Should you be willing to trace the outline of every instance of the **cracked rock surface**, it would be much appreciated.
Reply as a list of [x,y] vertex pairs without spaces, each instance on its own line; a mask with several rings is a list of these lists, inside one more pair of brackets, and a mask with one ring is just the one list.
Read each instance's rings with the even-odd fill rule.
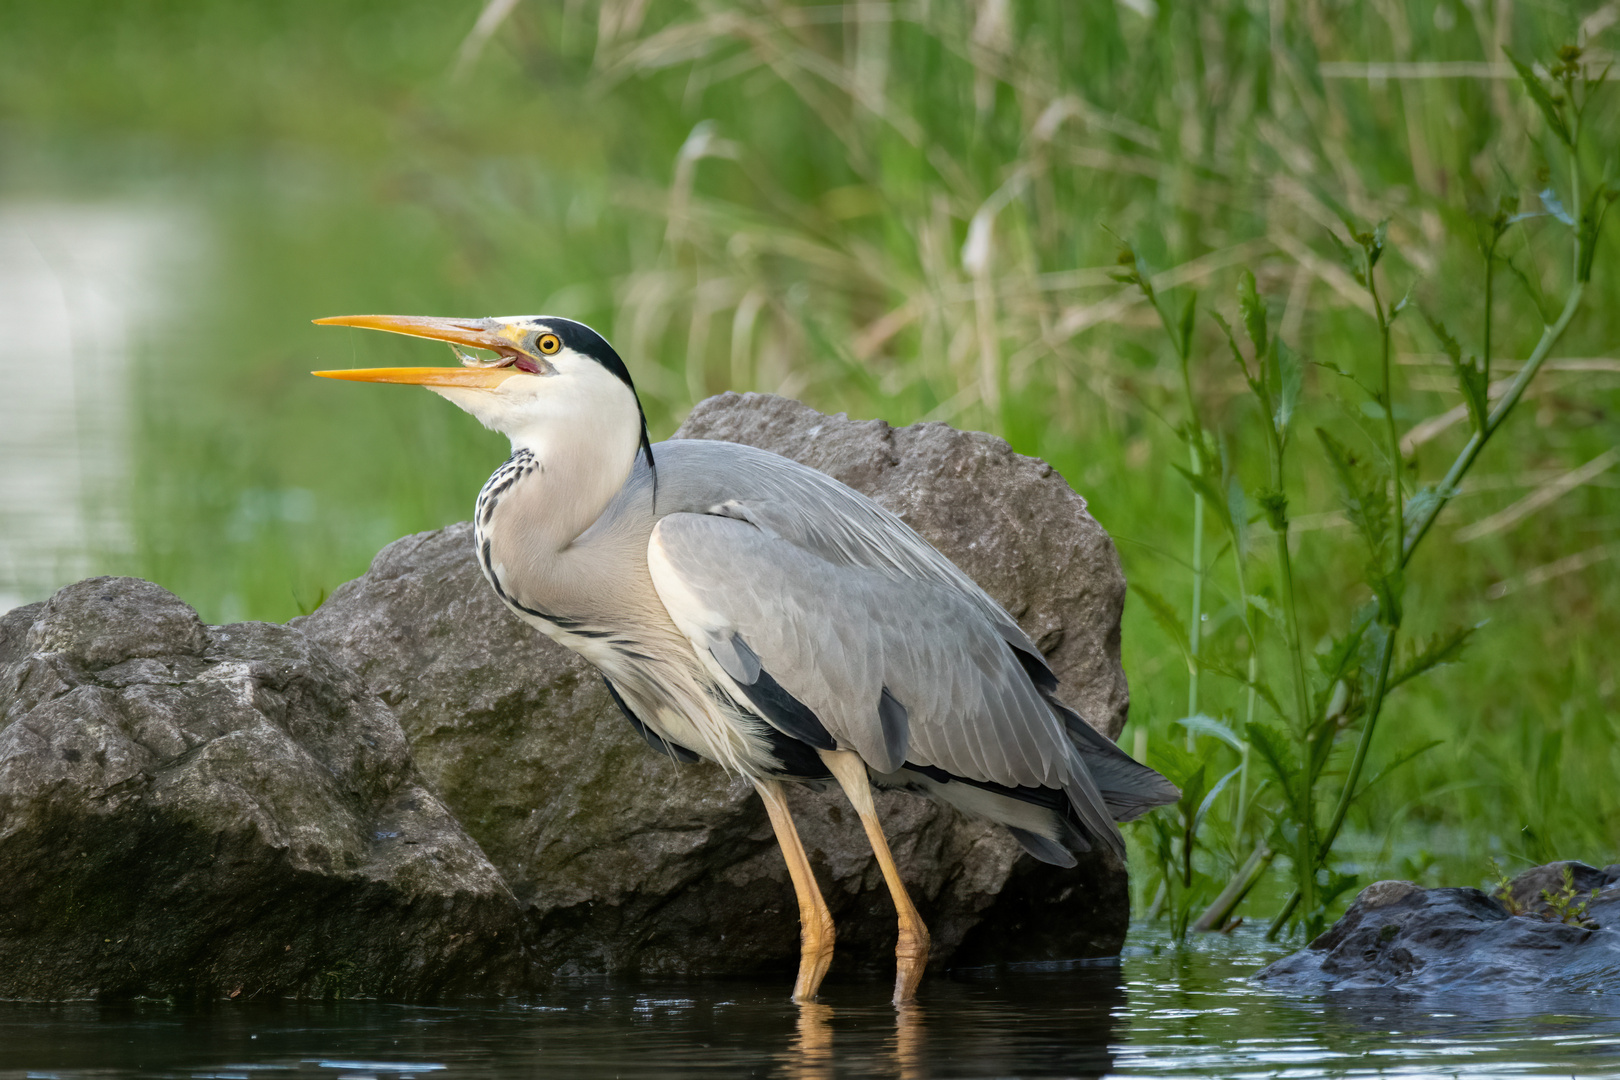
[[295,630],[259,622],[207,628],[185,603],[154,584],[130,578],[94,578],[63,588],[48,601],[10,611],[0,627],[0,998],[380,995],[413,998],[474,991],[514,978],[520,966],[515,905],[499,874],[420,779],[399,723],[361,681]]

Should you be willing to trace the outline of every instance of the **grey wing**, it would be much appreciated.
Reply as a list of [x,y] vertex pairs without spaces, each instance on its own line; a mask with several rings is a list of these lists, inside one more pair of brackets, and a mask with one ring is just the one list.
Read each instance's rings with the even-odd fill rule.
[[660,505],[744,520],[769,536],[779,537],[830,562],[878,570],[908,578],[950,587],[1009,643],[1027,653],[1034,665],[1046,666],[1038,650],[1013,619],[967,575],[895,515],[857,491],[819,471],[772,452],[740,444],[699,440],[677,440],[657,445],[659,456],[680,467],[670,470],[669,495],[660,495]]
[[[948,574],[910,575],[899,567],[862,565],[835,552],[815,549],[750,520],[744,505],[732,504],[729,515],[679,513],[661,519],[649,544],[649,565],[659,596],[706,666],[774,725],[814,745],[854,750],[877,773],[894,773],[904,765],[935,766],[957,777],[1014,787],[1062,788],[1091,835],[1119,844],[1107,805],[1066,731],[1065,719],[1037,687],[999,622],[1010,620],[975,588],[966,591]],[[790,712],[770,708],[772,696]],[[990,618],[985,601],[1001,618]]]

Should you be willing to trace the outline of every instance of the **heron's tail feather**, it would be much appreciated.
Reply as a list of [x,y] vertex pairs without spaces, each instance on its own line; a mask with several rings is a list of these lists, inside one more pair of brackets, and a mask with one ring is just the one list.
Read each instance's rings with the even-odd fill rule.
[[1093,728],[1071,709],[1057,705],[1064,716],[1068,733],[1099,790],[1111,816],[1115,821],[1126,822],[1135,819],[1154,807],[1176,802],[1181,792],[1165,777],[1130,757],[1111,740]]

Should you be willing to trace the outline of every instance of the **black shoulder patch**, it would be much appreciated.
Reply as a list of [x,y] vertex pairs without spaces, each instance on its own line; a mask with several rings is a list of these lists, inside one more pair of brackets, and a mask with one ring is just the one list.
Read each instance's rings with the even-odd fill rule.
[[837,748],[835,741],[814,712],[784,689],[763,667],[753,684],[739,684],[741,690],[771,725],[780,731],[816,749],[833,750]]
[[759,734],[769,743],[771,752],[782,765],[780,777],[796,781],[818,781],[832,779],[832,774],[814,748],[799,740],[776,729],[769,724],[761,723]]
[[885,747],[891,759],[904,763],[909,749],[909,733],[908,710],[893,695],[885,685],[881,690],[878,706],[878,711]]

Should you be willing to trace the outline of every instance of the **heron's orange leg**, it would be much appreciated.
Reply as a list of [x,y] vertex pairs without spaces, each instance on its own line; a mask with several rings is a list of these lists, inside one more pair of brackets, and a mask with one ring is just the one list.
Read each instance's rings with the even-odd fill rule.
[[762,779],[754,781],[756,788],[766,808],[788,868],[799,906],[801,926],[801,962],[792,997],[795,1002],[808,1002],[815,998],[832,959],[835,937],[833,920],[815,880],[809,861],[788,809],[781,782]]
[[818,751],[839,783],[861,820],[892,896],[898,913],[897,969],[894,998],[895,1005],[904,1005],[914,1000],[929,955],[930,935],[908,895],[877,817],[865,764],[854,751]]

